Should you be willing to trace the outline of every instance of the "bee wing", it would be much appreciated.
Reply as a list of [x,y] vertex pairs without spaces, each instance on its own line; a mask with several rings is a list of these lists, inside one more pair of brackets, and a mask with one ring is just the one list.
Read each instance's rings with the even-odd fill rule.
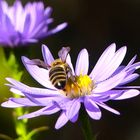
[[60,57],[62,61],[65,62],[66,60],[66,58],[70,50],[70,47],[62,47],[62,48],[58,53],[59,59]]
[[44,63],[42,60],[38,59],[33,59],[31,60],[27,61],[29,62],[25,62],[31,65],[37,65],[46,69],[49,69],[51,67],[49,65]]

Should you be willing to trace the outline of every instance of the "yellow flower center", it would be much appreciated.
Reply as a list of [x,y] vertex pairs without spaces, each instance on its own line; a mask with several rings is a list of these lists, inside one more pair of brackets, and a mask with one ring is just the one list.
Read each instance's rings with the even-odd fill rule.
[[93,90],[94,86],[94,83],[93,82],[88,75],[79,75],[81,76],[76,76],[74,80],[71,79],[73,78],[69,78],[65,87],[64,91],[66,95],[67,96],[71,98],[75,98],[87,95],[90,95],[92,90]]

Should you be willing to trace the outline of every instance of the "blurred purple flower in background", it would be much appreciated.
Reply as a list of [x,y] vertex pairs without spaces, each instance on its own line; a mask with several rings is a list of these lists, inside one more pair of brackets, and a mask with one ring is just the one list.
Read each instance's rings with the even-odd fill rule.
[[27,43],[33,43],[38,42],[39,39],[43,38],[56,33],[60,31],[66,27],[68,23],[64,23],[59,25],[53,29],[50,29],[49,31],[49,26],[53,21],[54,20],[50,17],[52,12],[52,8],[50,7],[44,8],[44,4],[41,2],[32,2],[34,3],[29,2],[23,7],[20,0],[16,0],[12,6],[9,6],[5,0],[0,0],[0,44],[7,46],[14,47],[18,45],[23,45]]
[[[42,115],[49,115],[61,111],[60,117],[58,119],[54,128],[58,129],[65,125],[68,121],[75,122],[78,118],[79,112],[82,104],[83,104],[87,113],[92,119],[99,120],[101,117],[101,111],[99,107],[101,107],[115,114],[119,115],[120,113],[106,104],[104,103],[110,100],[121,100],[126,99],[137,96],[140,93],[138,89],[140,86],[123,86],[126,84],[136,79],[139,75],[133,72],[140,67],[140,62],[134,63],[136,56],[134,56],[126,66],[120,65],[125,57],[127,47],[123,47],[116,51],[116,44],[111,44],[103,53],[94,67],[90,74],[88,74],[89,64],[89,57],[88,53],[86,49],[82,49],[78,56],[76,64],[75,71],[72,64],[70,55],[65,50],[63,53],[59,53],[60,60],[66,59],[66,63],[68,64],[71,69],[74,80],[70,77],[67,80],[66,85],[64,89],[58,89],[54,86],[50,80],[49,73],[50,69],[42,68],[35,64],[35,60],[31,60],[25,57],[22,57],[22,60],[27,70],[32,76],[38,82],[46,88],[40,88],[30,87],[20,82],[10,78],[6,79],[11,83],[6,85],[11,86],[11,91],[17,94],[22,95],[22,98],[11,98],[7,101],[1,104],[3,107],[7,107],[11,108],[22,107],[41,106],[42,108],[34,112],[19,117],[19,119],[36,117]],[[42,50],[45,66],[51,66],[55,60],[47,46],[43,45]]]

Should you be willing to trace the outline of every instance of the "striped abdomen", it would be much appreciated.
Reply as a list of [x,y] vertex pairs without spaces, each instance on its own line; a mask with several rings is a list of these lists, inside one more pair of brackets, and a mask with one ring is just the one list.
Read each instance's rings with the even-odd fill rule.
[[54,66],[56,67],[52,67],[49,72],[49,76],[50,80],[55,87],[59,89],[64,89],[64,88],[66,84],[67,79],[67,75],[64,67],[60,66]]

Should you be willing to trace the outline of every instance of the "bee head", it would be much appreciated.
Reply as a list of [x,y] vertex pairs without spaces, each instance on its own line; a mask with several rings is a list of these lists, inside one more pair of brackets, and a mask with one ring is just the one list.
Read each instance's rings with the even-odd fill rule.
[[56,59],[56,60],[52,62],[51,67],[63,65],[66,64],[60,59]]

